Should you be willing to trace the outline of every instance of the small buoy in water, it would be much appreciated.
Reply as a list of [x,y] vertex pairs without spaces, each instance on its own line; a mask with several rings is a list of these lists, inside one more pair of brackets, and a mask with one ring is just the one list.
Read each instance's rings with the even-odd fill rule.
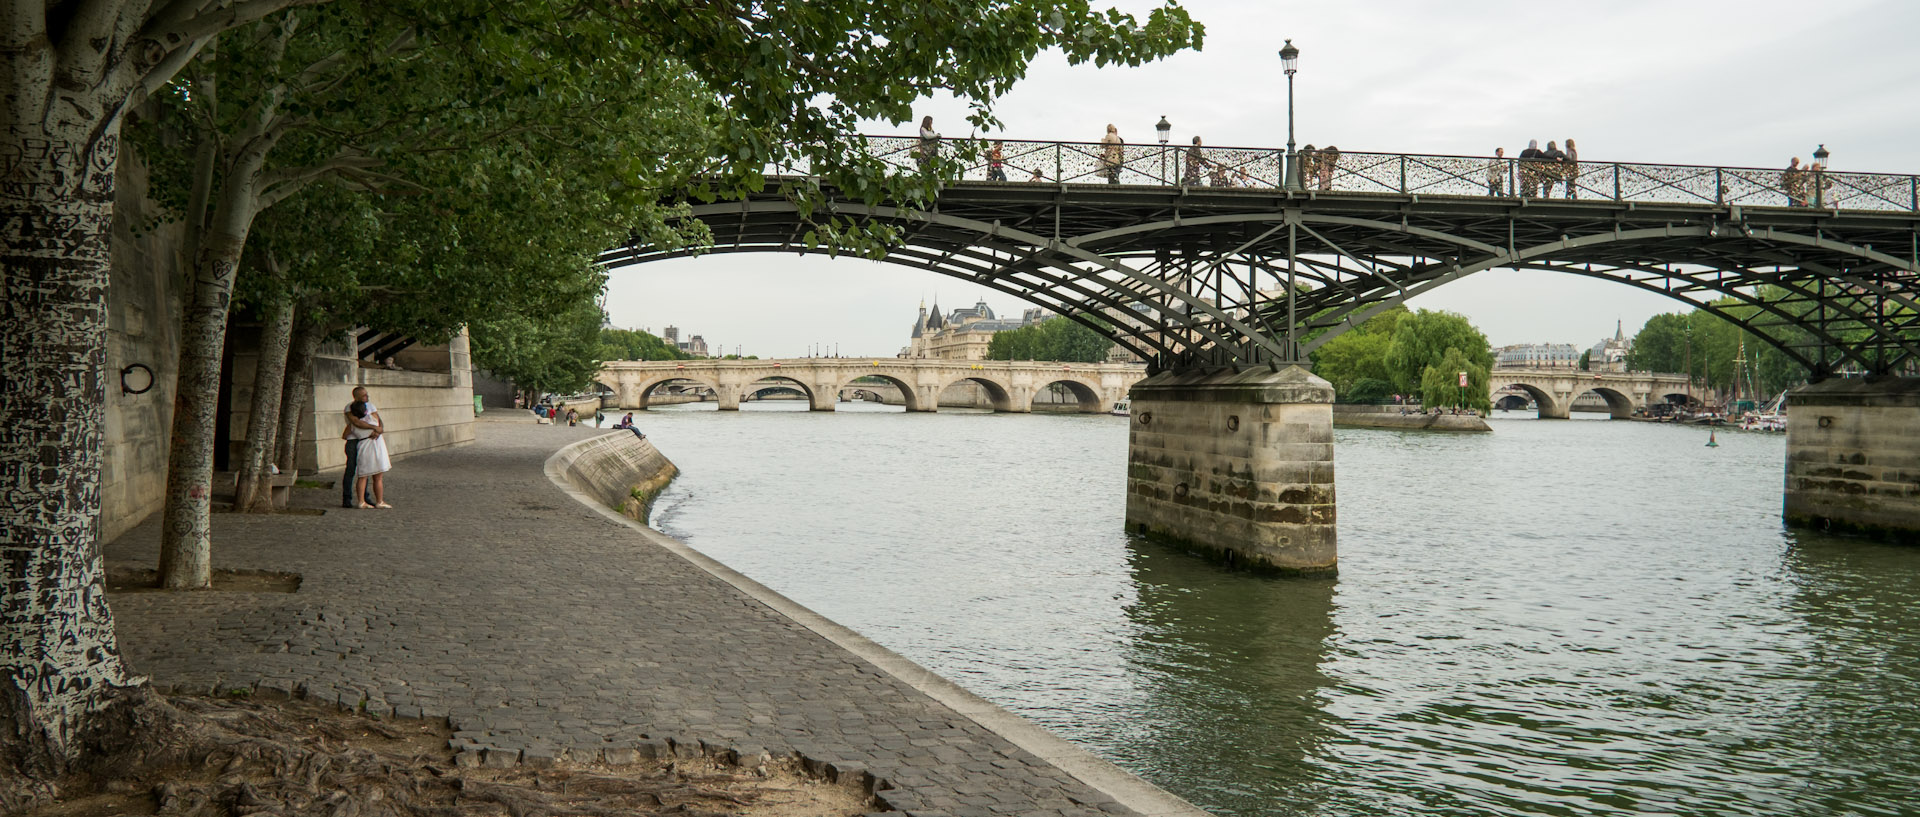
[[1714,430],[1710,429],[1710,436],[1709,441],[1706,445],[1706,447],[1716,447],[1718,446]]

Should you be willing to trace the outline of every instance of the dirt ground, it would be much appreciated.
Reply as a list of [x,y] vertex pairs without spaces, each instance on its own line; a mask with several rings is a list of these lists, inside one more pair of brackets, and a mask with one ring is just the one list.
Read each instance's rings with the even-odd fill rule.
[[795,761],[779,761],[757,769],[736,767],[708,759],[672,759],[619,766],[563,762],[548,768],[485,769],[457,767],[444,722],[379,720],[303,701],[270,701],[184,697],[167,699],[179,717],[170,716],[165,751],[132,750],[133,756],[159,759],[84,781],[71,781],[67,790],[89,792],[26,813],[35,817],[105,817],[109,815],[209,815],[263,817],[270,815],[489,817],[540,817],[544,815],[745,815],[751,817],[840,817],[874,810],[869,792],[808,777]]

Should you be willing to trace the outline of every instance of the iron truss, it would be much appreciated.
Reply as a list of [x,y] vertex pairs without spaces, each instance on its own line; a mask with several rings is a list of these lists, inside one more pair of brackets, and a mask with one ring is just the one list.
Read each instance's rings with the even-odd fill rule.
[[[1051,145],[1063,181],[1025,182],[1015,147],[1002,148],[1013,182],[979,181],[985,163],[942,168],[960,175],[928,210],[832,202],[828,210],[842,217],[891,225],[903,236],[886,260],[969,280],[1082,321],[1158,367],[1304,360],[1318,346],[1376,313],[1474,272],[1495,268],[1540,270],[1619,281],[1714,313],[1773,345],[1821,376],[1845,369],[1894,374],[1920,365],[1920,213],[1894,189],[1913,190],[1913,177],[1826,173],[1783,178],[1780,171],[1586,163],[1560,178],[1560,198],[1496,196],[1488,176],[1504,171],[1509,182],[1535,170],[1485,158],[1355,155],[1304,168],[1305,190],[1278,190],[1283,158],[1244,149],[1211,149],[1197,156],[1244,157],[1243,168],[1273,164],[1272,172],[1241,185],[1192,185],[1187,167],[1187,150],[1148,148],[1125,154],[1118,178],[1099,145],[1016,143],[1029,161]],[[692,209],[713,231],[712,248],[667,251],[645,246],[616,247],[601,258],[609,267],[709,252],[803,252],[811,222],[779,192],[776,179],[761,195]],[[917,163],[917,145],[873,141],[868,148],[884,158]],[[1820,190],[1824,207],[1788,200],[1788,194]]]

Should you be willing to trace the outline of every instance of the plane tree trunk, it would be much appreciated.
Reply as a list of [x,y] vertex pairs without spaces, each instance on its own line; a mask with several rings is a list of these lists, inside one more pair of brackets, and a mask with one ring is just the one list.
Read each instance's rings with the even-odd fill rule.
[[233,290],[245,242],[258,209],[254,186],[271,143],[259,138],[242,144],[223,177],[214,215],[197,249],[191,298],[182,320],[175,402],[169,448],[167,489],[164,502],[159,570],[162,586],[172,591],[211,588],[211,496],[219,381]]
[[326,327],[315,319],[311,310],[301,309],[301,315],[290,345],[280,407],[279,430],[276,436],[276,461],[281,472],[287,474],[297,474],[297,446],[304,409],[311,401],[313,381],[312,365],[319,346],[326,336]]
[[118,142],[118,116],[81,122],[24,122],[0,113],[0,472],[0,559],[4,559],[5,583],[0,585],[0,811],[41,798],[90,743],[92,718],[120,698],[117,690],[141,684],[122,664],[104,591],[98,526],[106,381],[106,293]]
[[246,454],[239,469],[235,510],[249,512],[269,512],[273,510],[271,489],[272,469],[281,416],[280,405],[283,395],[283,384],[289,363],[289,349],[294,322],[294,312],[290,297],[278,296],[268,300],[264,307],[248,425]]

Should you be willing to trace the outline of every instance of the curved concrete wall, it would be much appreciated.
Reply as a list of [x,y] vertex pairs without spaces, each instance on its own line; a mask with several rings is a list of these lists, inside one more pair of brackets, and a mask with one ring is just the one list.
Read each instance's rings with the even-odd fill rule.
[[628,517],[644,524],[654,500],[677,473],[677,468],[648,441],[640,439],[627,430],[617,430],[564,448],[556,456],[555,466],[572,487]]
[[1488,432],[1492,429],[1479,414],[1401,414],[1398,406],[1382,406],[1335,404],[1333,408],[1333,422],[1336,427],[1362,427],[1395,429],[1470,432]]

